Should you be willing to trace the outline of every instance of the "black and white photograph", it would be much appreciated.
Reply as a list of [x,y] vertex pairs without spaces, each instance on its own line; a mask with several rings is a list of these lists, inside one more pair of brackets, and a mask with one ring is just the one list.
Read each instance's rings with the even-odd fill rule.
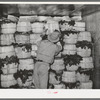
[[33,3],[27,4],[20,4],[16,3],[12,4],[5,4],[1,3],[0,6],[0,89],[63,89],[67,90],[68,89],[73,89],[77,90],[82,89],[100,89],[100,4],[62,4],[31,4]]

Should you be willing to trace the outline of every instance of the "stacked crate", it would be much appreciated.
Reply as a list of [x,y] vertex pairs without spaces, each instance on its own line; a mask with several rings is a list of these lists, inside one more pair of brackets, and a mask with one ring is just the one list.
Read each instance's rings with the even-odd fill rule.
[[[63,83],[62,84],[61,79],[62,73],[64,69],[64,62],[62,57],[61,56],[61,52],[59,53],[54,57],[54,61],[50,68],[51,68],[49,71],[49,88],[60,89],[64,89],[65,87]],[[59,19],[60,21],[61,17],[54,17],[56,18],[52,17],[49,17],[47,20],[46,26],[47,32],[46,33],[47,35],[54,32],[55,31],[56,31],[60,32],[59,27]],[[62,49],[62,46],[60,42],[61,41],[57,42],[57,46],[58,44]]]
[[41,16],[37,16],[37,17],[32,20],[31,20],[32,34],[30,34],[30,42],[32,45],[32,49],[31,54],[34,59],[37,55],[36,51],[37,51],[39,43],[42,39],[43,34],[45,34],[45,21],[46,17]]
[[76,77],[77,83],[79,83],[77,86],[78,89],[92,89],[92,85],[93,85],[92,81],[92,77],[91,77],[93,73],[92,73],[94,65],[93,67],[93,61],[91,52],[92,48],[91,33],[86,31],[85,30],[85,22],[82,22],[81,12],[77,12],[73,14],[71,18],[71,20],[74,20],[74,23],[72,28],[73,30],[78,31],[78,36],[76,46],[77,51],[77,55],[81,57],[80,59],[79,66],[79,67],[76,73]]
[[14,42],[15,44],[14,35],[15,31],[16,33],[16,22],[13,21],[9,19],[5,18],[6,19],[2,19],[1,26],[0,42],[0,62],[1,78],[1,87],[4,88],[16,88],[17,84],[17,81],[15,75],[17,73],[18,65],[18,58],[16,56],[15,51],[13,45]]
[[[91,56],[90,58],[91,54],[92,45],[91,40],[91,34],[89,32],[85,32],[85,22],[82,22],[81,13],[77,13],[70,16],[70,21],[68,21],[64,20],[64,19],[60,21],[60,29],[62,34],[63,40],[62,38],[63,44],[63,50],[62,55],[64,59],[65,69],[67,71],[64,71],[62,76],[62,80],[66,85],[67,86],[66,88],[92,88],[92,81],[90,79],[91,74],[90,76],[91,73],[92,75],[91,71],[93,68],[93,60]],[[77,84],[79,81],[79,86],[77,86]],[[73,83],[77,82],[76,83],[76,84]],[[71,86],[72,83],[72,87]]]
[[86,31],[83,32],[80,32],[78,35],[78,41],[76,45],[77,49],[77,54],[81,56],[82,57],[82,61],[81,59],[79,66],[80,67],[78,71],[77,72],[77,81],[81,82],[80,83],[79,88],[84,89],[92,89],[92,86],[93,84],[91,80],[92,79],[91,76],[93,73],[92,73],[94,65],[93,67],[93,60],[91,56],[93,56],[91,54],[92,46],[91,37],[91,33]]
[[73,21],[67,21],[64,20],[60,21],[60,29],[63,36],[62,39],[63,37],[63,49],[62,54],[64,61],[65,66],[65,70],[63,71],[62,80],[66,86],[66,88],[71,88],[69,89],[76,88],[76,71],[78,68],[78,64],[75,59],[77,57],[76,52],[76,45],[75,45],[77,41],[77,36],[78,32],[74,30],[72,30]]
[[63,88],[64,90],[65,87],[63,83],[62,84],[61,79],[62,73],[64,69],[64,62],[62,57],[61,56],[57,57],[59,56],[55,57],[53,64],[52,63],[51,68],[49,72],[49,83],[52,87],[53,88],[58,89],[62,89]]
[[33,77],[34,63],[33,59],[31,57],[31,52],[32,48],[31,50],[30,37],[31,29],[31,25],[29,20],[23,16],[21,17],[20,17],[18,22],[17,25],[17,30],[15,35],[15,39],[16,43],[15,46],[15,50],[16,54],[19,59],[19,64],[17,78],[18,84],[20,88],[29,88],[31,85],[33,81]]
[[75,88],[82,89],[88,89],[92,88],[91,74],[94,66],[93,65],[93,61],[91,53],[92,45],[91,40],[91,36],[90,32],[85,31],[85,23],[81,21],[80,22],[81,18],[82,17],[75,15],[74,16],[70,18],[67,16],[53,16],[55,17],[47,16],[32,16],[28,21],[29,16],[27,17],[23,16],[19,17],[19,19],[16,28],[16,24],[12,21],[7,19],[3,21],[2,22],[1,27],[0,44],[0,52],[1,72],[2,70],[1,79],[1,86],[4,88],[14,87],[17,86],[17,82],[20,88],[31,88],[33,81],[34,62],[37,55],[36,53],[38,49],[39,42],[46,36],[49,34],[54,32],[55,30],[61,32],[61,37],[57,44],[61,46],[62,47],[62,51],[54,57],[54,61],[52,65],[50,66],[49,75],[49,88],[60,89],[77,89]]

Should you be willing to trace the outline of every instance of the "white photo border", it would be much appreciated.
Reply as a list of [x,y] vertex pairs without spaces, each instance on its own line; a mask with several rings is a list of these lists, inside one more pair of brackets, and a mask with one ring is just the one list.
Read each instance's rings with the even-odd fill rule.
[[[73,98],[71,99],[80,98],[100,98],[100,90],[98,89],[93,89],[87,90],[89,89],[82,90],[84,89],[79,90],[75,89],[72,90],[68,89],[67,90],[63,89],[59,90],[61,89],[0,89],[0,99],[9,99],[13,98],[14,99],[21,98],[19,99],[29,98],[27,99],[37,98],[41,99],[42,98],[59,98],[57,99],[62,98]],[[97,5],[100,4],[100,2],[76,2],[78,1],[72,2],[66,2],[68,1],[64,2],[15,2],[17,1],[13,2],[4,2],[6,1],[2,2],[0,0],[0,4],[91,4],[89,5],[93,4]]]

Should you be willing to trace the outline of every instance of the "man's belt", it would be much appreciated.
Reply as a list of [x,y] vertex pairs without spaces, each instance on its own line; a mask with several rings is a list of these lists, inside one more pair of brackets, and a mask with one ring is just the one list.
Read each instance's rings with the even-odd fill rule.
[[35,60],[39,62],[45,62],[42,60]]
[[[40,62],[44,62],[46,61],[41,60],[37,60],[36,61]],[[47,64],[52,65],[50,63]],[[48,62],[46,62],[46,63],[47,63]]]

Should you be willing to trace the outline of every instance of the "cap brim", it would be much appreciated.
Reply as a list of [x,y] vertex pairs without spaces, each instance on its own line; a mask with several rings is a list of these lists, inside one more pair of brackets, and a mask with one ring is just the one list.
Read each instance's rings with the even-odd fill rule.
[[49,36],[48,34],[48,40],[52,42],[58,42],[59,41],[59,37],[56,39],[52,39],[50,34]]

